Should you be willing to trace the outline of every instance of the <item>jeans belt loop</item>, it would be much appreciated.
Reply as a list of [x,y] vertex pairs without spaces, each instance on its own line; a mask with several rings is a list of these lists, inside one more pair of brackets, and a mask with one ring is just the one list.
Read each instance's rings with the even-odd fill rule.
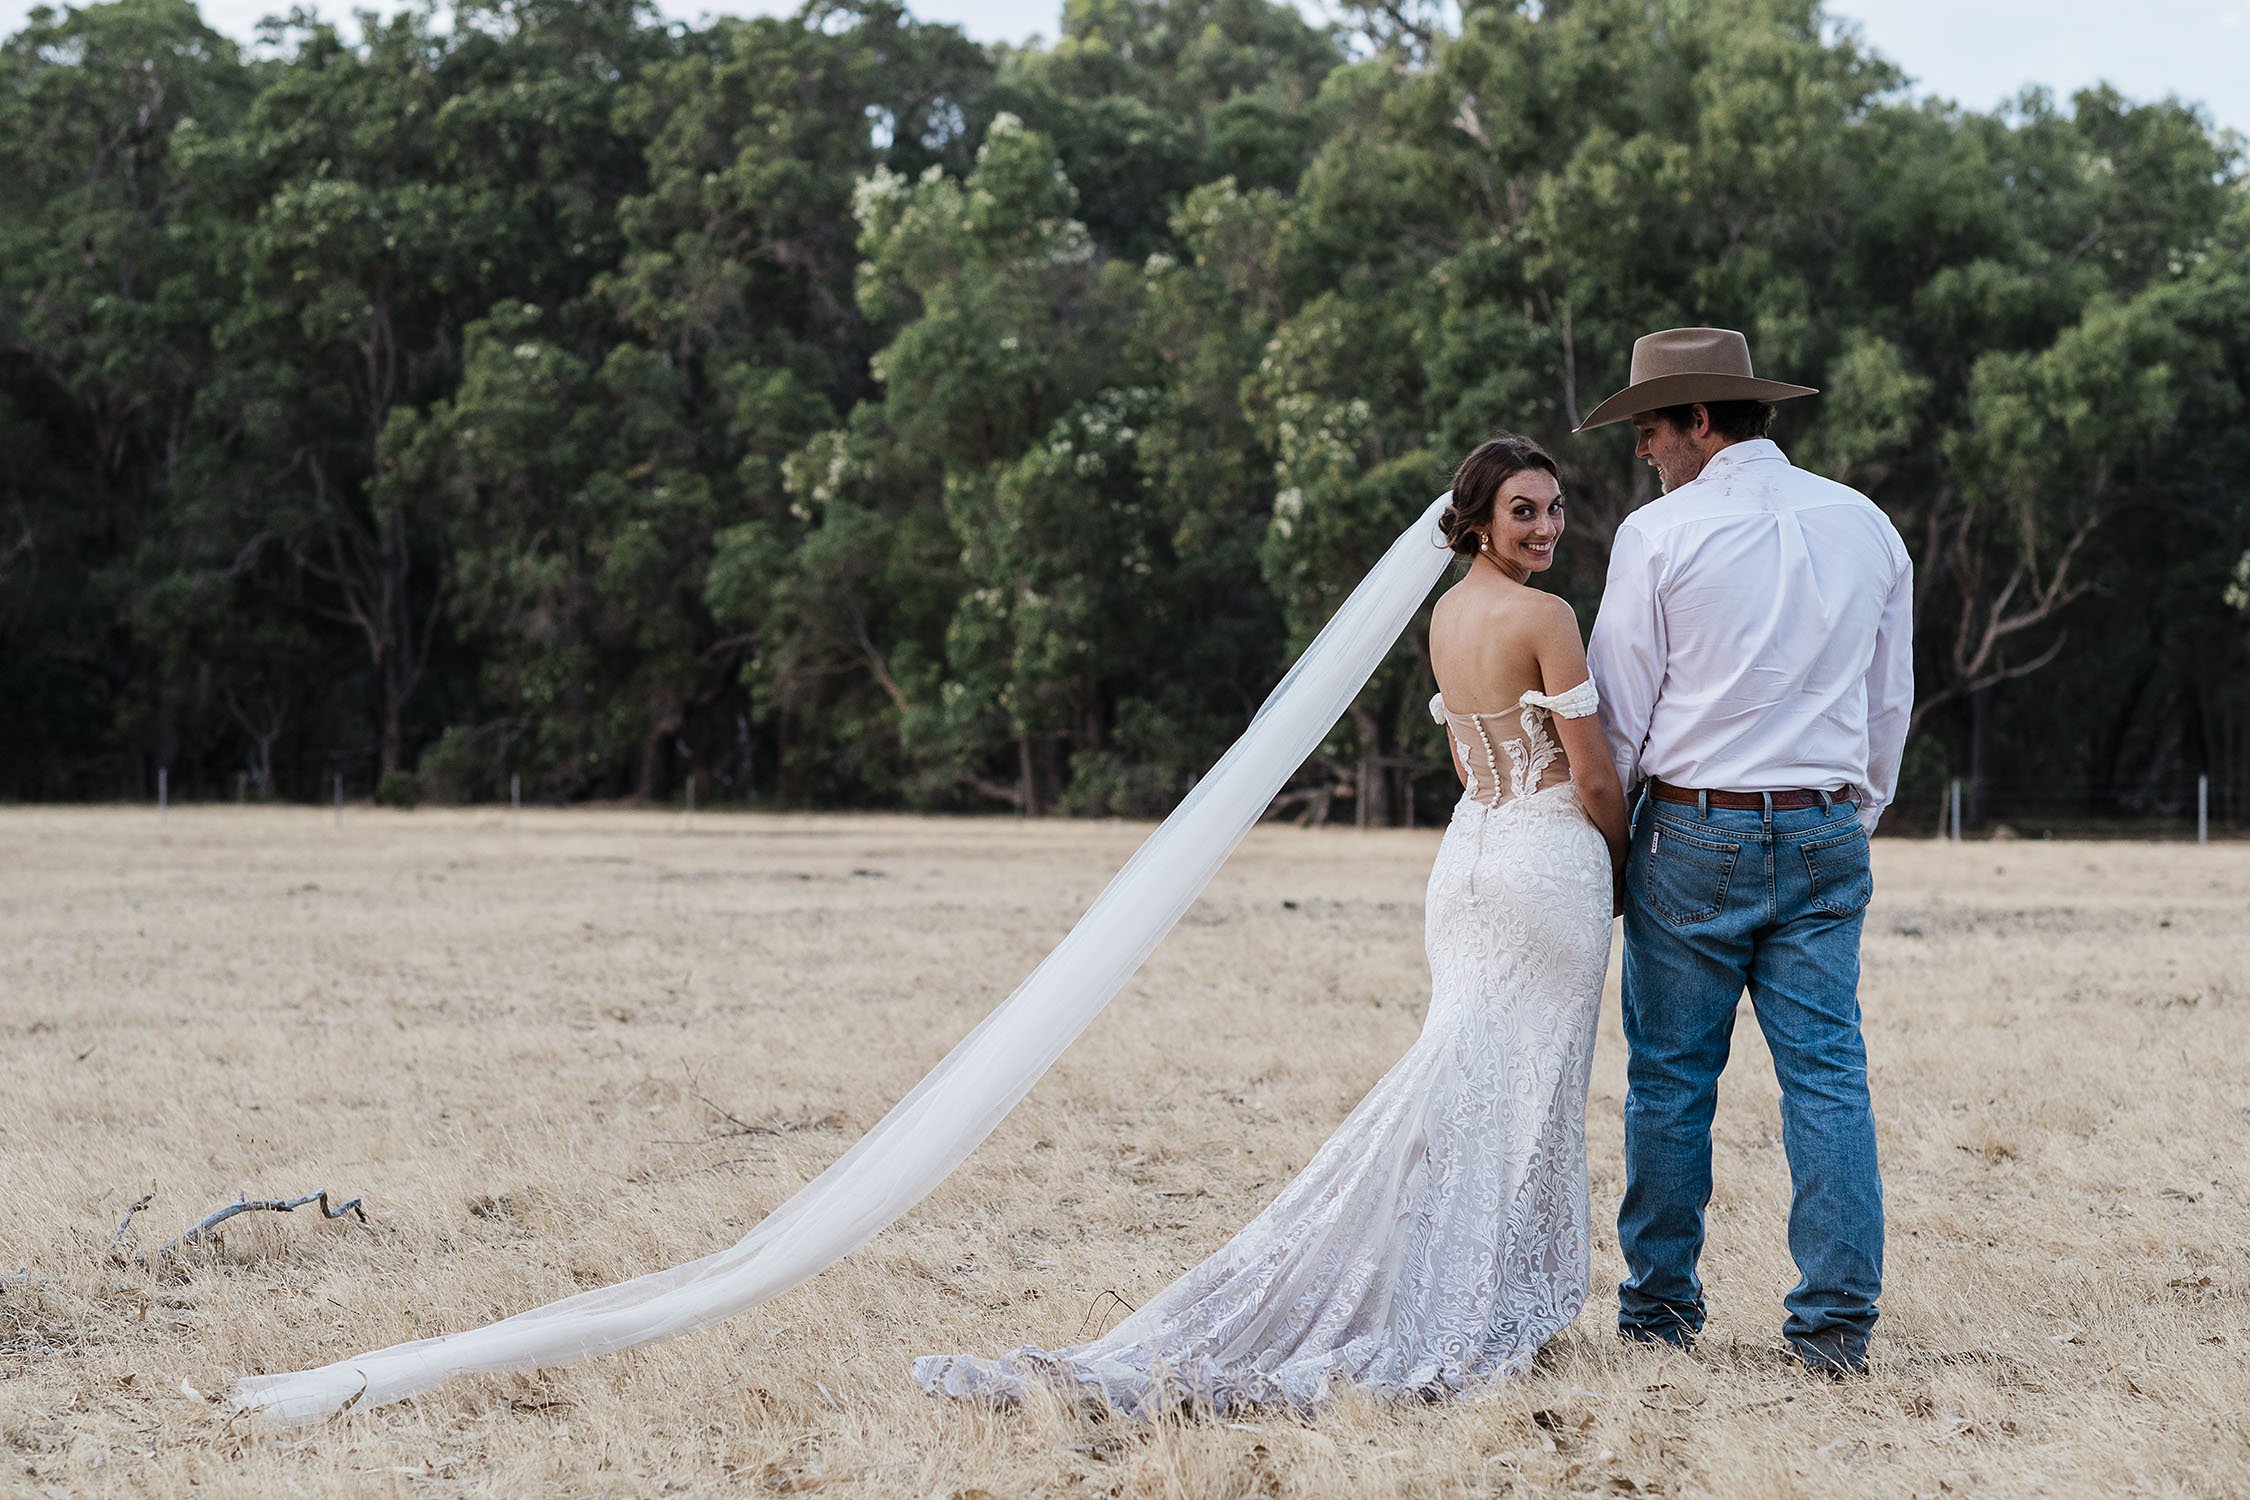
[[1773,819],[1773,793],[1769,790],[1761,793],[1763,822],[1770,829]]
[[1828,790],[1824,788],[1817,789],[1824,817],[1832,810],[1832,797]]
[[1698,789],[1698,814],[1699,820],[1707,820],[1709,815],[1709,797],[1707,789]]

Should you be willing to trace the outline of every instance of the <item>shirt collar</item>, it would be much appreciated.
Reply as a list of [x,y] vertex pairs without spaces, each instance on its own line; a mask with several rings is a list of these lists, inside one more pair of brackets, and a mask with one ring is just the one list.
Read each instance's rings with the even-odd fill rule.
[[1713,454],[1697,477],[1699,481],[1717,477],[1740,465],[1767,462],[1787,462],[1786,457],[1773,440],[1758,438],[1732,443]]

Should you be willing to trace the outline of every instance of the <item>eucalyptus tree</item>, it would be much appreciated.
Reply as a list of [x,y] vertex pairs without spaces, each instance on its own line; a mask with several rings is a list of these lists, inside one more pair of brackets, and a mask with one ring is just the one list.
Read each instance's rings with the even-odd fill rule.
[[204,164],[243,222],[238,297],[217,330],[221,366],[203,392],[208,512],[247,541],[276,551],[304,608],[357,643],[377,772],[405,770],[409,711],[442,625],[448,560],[437,546],[443,517],[423,507],[430,497],[392,472],[393,428],[455,387],[466,327],[502,301],[562,312],[621,251],[610,205],[643,180],[639,152],[612,120],[612,94],[666,39],[643,25],[633,0],[500,0],[456,6],[445,25],[434,7],[369,21],[364,43],[349,46],[324,22],[299,26],[236,133],[213,142]]
[[888,330],[864,316],[854,287],[861,270],[854,197],[867,177],[967,171],[988,116],[989,56],[952,27],[920,25],[895,4],[813,5],[798,18],[727,22],[685,38],[681,56],[649,72],[619,107],[648,140],[649,190],[619,205],[628,247],[600,291],[622,334],[671,371],[682,440],[713,494],[710,544],[681,578],[695,600],[682,612],[703,622],[693,658],[672,674],[681,698],[651,722],[659,734],[669,720],[707,773],[742,792],[766,788],[789,800],[890,799],[904,792],[897,748],[905,688],[941,652],[951,554],[935,504],[916,505],[911,483],[838,494],[839,422],[875,388],[870,365]]
[[[872,367],[883,386],[882,427],[886,442],[922,458],[921,503],[940,506],[958,547],[964,586],[947,629],[947,689],[905,724],[933,753],[971,772],[990,765],[999,744],[1012,745],[1014,797],[1033,812],[1049,806],[1065,785],[1067,742],[1098,749],[1101,729],[1097,634],[1121,623],[1088,592],[1118,588],[1119,538],[1106,537],[1107,557],[1090,559],[1086,548],[1118,524],[1132,525],[1133,485],[1109,447],[1128,438],[1137,398],[1110,396],[1097,413],[1088,406],[1131,379],[1127,340],[1140,284],[1132,267],[1104,258],[1072,211],[1076,197],[1046,138],[1004,114],[993,122],[966,177],[880,175],[862,190],[860,307],[871,320],[896,330]],[[1081,475],[1108,493],[1077,495]]]
[[1315,105],[1322,80],[1345,59],[1340,40],[1292,6],[1265,0],[1067,0],[1054,46],[1009,54],[995,86],[994,100],[1049,137],[1078,195],[1078,215],[1096,240],[1114,253],[1135,257],[1172,247],[1170,221],[1188,193],[1200,185],[1231,176],[1241,188],[1292,188],[1320,142],[1324,119]]
[[[294,13],[245,61],[181,0],[122,0],[35,16],[0,53],[0,559],[0,691],[38,710],[0,716],[0,792],[80,795],[135,786],[159,766],[191,790],[231,776],[299,795],[334,768],[474,797],[521,771],[549,795],[759,794],[799,802],[1160,812],[1209,764],[1309,635],[1474,442],[1502,428],[1543,440],[1562,461],[1575,534],[1550,585],[1592,618],[1611,527],[1652,488],[1620,433],[1572,434],[1648,328],[1703,321],[1744,328],[1765,369],[1824,389],[1784,408],[1778,435],[1798,460],[1874,494],[1917,554],[1923,690],[1908,791],[1966,768],[2004,816],[2015,782],[2074,780],[2097,807],[2159,807],[2195,768],[2250,788],[2242,616],[2245,189],[2240,145],[2185,104],[2031,94],[1989,115],[1905,95],[1898,73],[1808,0],[1349,3],[1333,28],[1272,0],[1070,0],[1053,44],[985,49],[886,0],[815,0],[794,16],[672,26],[638,0],[436,0],[346,34]],[[1290,794],[1314,813],[1395,820],[1448,774],[1420,714],[1429,675],[1410,632]]]
[[[204,26],[187,0],[122,0],[81,10],[40,10],[0,51],[0,312],[0,429],[10,461],[0,468],[0,694],[21,707],[0,731],[0,783],[24,794],[108,792],[148,784],[156,770],[198,750],[222,718],[209,687],[183,675],[167,606],[152,605],[143,584],[168,581],[193,564],[176,554],[169,524],[187,459],[189,414],[213,364],[209,327],[228,296],[222,268],[235,233],[194,171],[192,141],[229,130],[244,108],[252,83],[232,43]],[[168,605],[185,593],[224,600],[225,580],[170,592]]]

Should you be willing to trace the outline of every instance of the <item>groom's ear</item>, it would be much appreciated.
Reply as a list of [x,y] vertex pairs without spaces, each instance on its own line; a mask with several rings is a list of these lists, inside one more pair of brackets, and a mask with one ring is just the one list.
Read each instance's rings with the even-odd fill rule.
[[1713,434],[1709,408],[1704,402],[1691,403],[1688,414],[1687,436],[1699,443]]

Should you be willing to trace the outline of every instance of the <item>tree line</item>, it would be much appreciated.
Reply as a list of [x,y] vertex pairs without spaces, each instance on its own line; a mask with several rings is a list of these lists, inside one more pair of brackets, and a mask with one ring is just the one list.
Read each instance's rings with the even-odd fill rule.
[[[1591,622],[1616,521],[1653,492],[1625,437],[1569,431],[1624,375],[1637,333],[1694,322],[1744,328],[1764,372],[1824,389],[1781,413],[1783,447],[1883,504],[1917,558],[1919,684],[1907,791],[1969,777],[1972,818],[2008,815],[2011,787],[2064,787],[2085,812],[2165,811],[2203,773],[2226,811],[2250,811],[2250,215],[2241,142],[2188,103],[2032,92],[1992,114],[1925,99],[1812,0],[1551,0],[1434,10],[1367,2],[1328,27],[1270,0],[1070,0],[1053,45],[986,47],[881,0],[816,0],[795,17],[669,25],[635,0],[436,0],[346,35],[302,11],[270,21],[249,50],[205,27],[189,0],[123,0],[35,14],[0,55],[0,798],[179,796],[319,797],[333,777],[392,799],[676,797],[780,804],[1160,814],[1205,770],[1381,548],[1495,429],[1528,433],[1562,460],[1572,526],[1549,582]],[[1451,800],[1419,633],[1410,631],[1285,800],[1305,815],[1391,823]]]

